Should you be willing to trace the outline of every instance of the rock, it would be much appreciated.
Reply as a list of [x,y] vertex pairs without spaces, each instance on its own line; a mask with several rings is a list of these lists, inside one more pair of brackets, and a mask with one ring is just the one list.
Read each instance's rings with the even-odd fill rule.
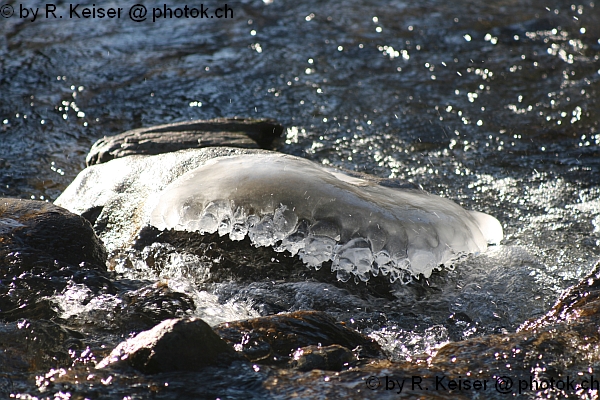
[[[291,392],[297,398],[309,398],[317,394],[324,397],[363,398],[371,397],[384,398],[504,398],[508,395],[526,398],[561,398],[573,396],[577,398],[595,398],[600,387],[597,367],[600,362],[600,333],[597,326],[600,316],[600,261],[590,274],[574,286],[566,290],[550,311],[543,317],[524,323],[519,330],[506,334],[490,335],[449,343],[432,353],[414,356],[410,361],[403,362],[377,361],[334,374],[315,371],[309,374],[280,369],[277,374],[269,377],[263,385],[275,396],[289,396]],[[401,392],[397,384],[405,379],[406,384]],[[420,386],[412,386],[415,376]]]
[[326,313],[313,311],[300,311],[287,314],[282,314],[240,321],[224,323],[215,327],[215,332],[253,362],[257,362],[269,364],[280,364],[289,362],[297,349],[309,346],[325,346],[338,345],[350,349],[358,348],[359,358],[378,358],[383,357],[380,346],[372,339],[344,326]]
[[350,364],[356,360],[352,352],[348,349],[339,345],[332,345],[330,346],[309,346],[297,349],[294,353],[292,361],[290,363],[290,367],[301,371],[308,371],[316,369],[334,371],[341,371],[344,367],[348,368]]
[[176,178],[211,159],[217,157],[266,151],[262,150],[240,149],[227,147],[192,149],[151,156],[136,155],[115,159],[105,163],[88,167],[80,173],[55,202],[56,205],[63,207],[74,213],[86,216],[93,225],[96,232],[110,253],[131,247],[142,228],[148,225],[150,213],[157,203],[157,194]]
[[112,285],[106,274],[106,250],[89,223],[83,218],[53,204],[39,201],[2,198],[0,202],[0,318],[9,321],[15,321],[21,318],[34,318],[51,319],[55,313],[49,301],[44,297],[62,291],[69,282],[84,284],[94,291],[111,291]]
[[550,311],[541,318],[537,320],[526,321],[519,330],[530,331],[560,323],[569,323],[587,319],[600,317],[600,260],[588,275],[582,279],[575,285],[567,289],[563,292]]
[[[266,150],[219,147],[211,148],[191,149],[151,156],[130,156],[91,166],[82,171],[57,200],[55,204],[85,217],[90,221],[109,252],[109,266],[120,272],[132,268],[131,260],[147,258],[137,254],[132,255],[132,250],[142,252],[154,243],[166,243],[175,247],[174,251],[203,258],[207,255],[210,263],[215,257],[223,260],[210,274],[208,281],[222,281],[228,279],[255,280],[266,279],[287,279],[292,276],[302,279],[306,276],[321,281],[331,282],[337,285],[337,277],[329,272],[330,266],[326,265],[318,271],[306,268],[297,256],[292,257],[288,252],[276,253],[271,247],[257,248],[252,246],[248,240],[233,242],[227,237],[200,235],[196,233],[159,231],[149,226],[150,214],[157,204],[159,195],[166,186],[183,174],[214,158],[246,154],[265,154]],[[354,293],[359,291],[361,296],[371,295],[390,298],[389,277],[381,275],[371,278],[368,285],[355,285],[353,281],[343,286]],[[153,255],[147,261],[148,267],[155,263],[158,268],[170,255],[161,250],[162,259]],[[238,254],[251,254],[247,262],[254,268],[248,268],[240,263]],[[367,179],[365,175],[354,174],[362,179]],[[236,259],[231,264],[227,261],[231,259]],[[390,186],[398,183],[390,181]]]
[[271,119],[246,119],[236,118],[230,119],[218,118],[220,119],[188,121],[131,130],[115,136],[105,137],[97,141],[91,149],[86,159],[87,166],[103,163],[113,159],[133,155],[153,155],[177,151],[184,149],[210,147],[223,147],[258,148],[269,149],[274,139],[280,137],[283,131],[283,126]]
[[166,284],[157,283],[144,286],[136,290],[128,290],[119,296],[123,301],[122,306],[113,312],[114,317],[112,321],[106,321],[113,330],[125,333],[138,332],[149,329],[161,322],[167,319],[180,318],[189,316],[196,307],[192,299],[186,294],[172,291]]
[[[172,261],[172,256],[188,255],[196,260],[196,268],[182,270],[185,278],[200,286],[208,283],[234,281],[239,282],[268,282],[285,280],[293,277],[293,281],[315,281],[327,283],[347,290],[351,293],[364,298],[368,296],[391,298],[389,277],[381,275],[370,279],[368,285],[357,285],[353,282],[340,282],[335,275],[331,273],[331,262],[327,262],[319,269],[307,268],[298,256],[293,256],[287,252],[277,252],[271,247],[254,247],[248,237],[238,241],[233,241],[227,236],[221,236],[217,233],[209,234],[200,234],[196,232],[178,231],[173,230],[161,231],[153,227],[146,227],[141,230],[133,246],[137,258],[141,260],[156,273],[169,269],[169,265]],[[135,268],[129,259],[125,259],[128,268]],[[288,311],[286,309],[280,309],[274,312]],[[324,305],[325,312],[330,303]],[[218,263],[212,262],[219,259]]]
[[597,328],[600,317],[600,262],[598,262],[591,273],[576,285],[566,290],[548,313],[541,318],[525,322],[516,332],[503,335],[493,335],[460,342],[450,343],[440,349],[431,362],[435,365],[452,365],[456,368],[467,368],[471,370],[492,371],[513,370],[526,372],[540,370],[540,376],[555,377],[569,373],[573,376],[582,371],[587,373],[589,366],[600,362],[600,349],[597,345],[600,341],[600,333]]
[[421,274],[427,279],[441,265],[451,266],[461,255],[485,251],[489,243],[497,244],[502,240],[503,230],[500,222],[488,214],[466,210],[450,200],[423,191],[388,188],[299,157],[272,152],[216,158],[183,175],[163,190],[151,215],[150,224],[161,230],[174,230],[228,235],[234,241],[249,236],[254,246],[272,246],[292,254],[298,254],[306,264],[317,269],[330,260],[338,279],[345,282],[352,278],[366,282],[371,276],[388,275],[392,283],[409,271],[415,278]]
[[53,322],[44,320],[21,320],[17,322],[0,323],[0,364],[2,372],[10,374],[28,372],[71,365],[70,350],[82,349],[83,345],[81,341],[84,336],[74,331],[68,330]]
[[[158,195],[171,183],[185,173],[202,165],[213,158],[251,154],[273,154],[265,150],[249,149],[227,147],[207,147],[209,148],[190,149],[155,155],[134,155],[116,159],[97,165],[92,165],[82,171],[54,203],[82,216],[90,221],[110,254],[133,246],[139,235],[141,230],[149,225],[150,214],[158,202]],[[383,180],[362,174],[345,171],[349,175],[385,186],[398,187],[408,187],[394,180]]]
[[208,366],[219,365],[223,366],[237,360],[244,360],[241,356],[212,330],[210,326],[200,319],[172,319],[166,320],[149,330],[140,333],[136,336],[118,345],[110,354],[98,364],[96,368],[104,368],[110,366],[118,366],[124,363],[144,373],[150,374],[154,373],[178,371],[196,371]]
[[105,269],[106,252],[102,243],[95,234],[90,224],[83,218],[53,204],[39,201],[5,198],[0,198],[0,243],[4,244],[0,250],[0,263],[11,253],[19,252],[24,255],[31,255],[36,254],[38,259],[45,259],[77,265],[83,262],[95,264],[99,268]]

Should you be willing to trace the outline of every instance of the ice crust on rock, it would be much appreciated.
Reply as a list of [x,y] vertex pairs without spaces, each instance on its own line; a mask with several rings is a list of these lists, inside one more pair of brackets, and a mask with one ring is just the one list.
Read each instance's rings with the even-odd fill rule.
[[163,190],[150,217],[150,224],[159,229],[171,229],[228,235],[233,240],[241,240],[247,235],[255,246],[273,246],[276,251],[297,254],[309,266],[320,268],[323,262],[332,260],[332,269],[340,280],[346,281],[352,277],[366,281],[373,275],[388,275],[393,282],[408,271],[415,276],[422,274],[427,277],[442,264],[450,264],[464,254],[484,251],[489,243],[498,243],[502,238],[502,227],[496,219],[484,213],[465,210],[452,201],[418,190],[383,187],[370,181],[350,176],[297,157],[275,153],[257,153],[215,158],[182,175]]

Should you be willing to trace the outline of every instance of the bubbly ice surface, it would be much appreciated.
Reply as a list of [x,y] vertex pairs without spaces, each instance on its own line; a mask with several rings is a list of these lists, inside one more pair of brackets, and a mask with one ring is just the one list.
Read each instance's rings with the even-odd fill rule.
[[502,238],[502,227],[496,219],[484,213],[467,211],[451,201],[419,190],[390,188],[331,169],[297,157],[275,153],[259,153],[215,158],[179,177],[160,193],[156,208],[152,211],[150,223],[160,229],[171,229],[228,235],[233,240],[241,240],[247,235],[255,246],[273,246],[276,251],[287,251],[298,256],[309,266],[319,268],[323,262],[332,260],[332,269],[340,280],[346,281],[352,277],[366,281],[373,275],[389,275],[391,281],[398,279],[404,271],[427,277],[442,264],[450,264],[463,254],[485,251],[488,243],[498,243]]

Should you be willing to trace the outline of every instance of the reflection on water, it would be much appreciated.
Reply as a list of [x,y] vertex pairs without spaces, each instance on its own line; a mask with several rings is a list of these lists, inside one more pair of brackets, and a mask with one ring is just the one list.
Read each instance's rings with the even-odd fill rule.
[[[600,253],[600,106],[600,11],[594,1],[471,1],[405,1],[298,2],[278,0],[230,2],[235,18],[226,20],[169,20],[149,21],[73,19],[25,21],[14,17],[0,21],[0,194],[53,201],[84,166],[84,156],[95,139],[138,127],[190,119],[228,116],[273,117],[288,128],[277,149],[327,164],[417,183],[427,190],[498,217],[506,233],[503,247],[432,277],[430,292],[416,293],[408,286],[397,287],[397,299],[381,321],[361,310],[339,312],[340,319],[353,317],[354,326],[378,338],[397,359],[405,359],[449,340],[515,328],[527,318],[543,314],[563,289],[584,275]],[[264,298],[242,287],[217,287],[192,294],[215,316],[220,303],[228,317],[254,315]],[[290,290],[277,293],[290,308],[316,308],[323,299],[304,284]],[[68,301],[85,310],[76,296],[86,294],[73,287]],[[191,291],[180,279],[171,281],[174,290]],[[403,314],[403,304],[413,306],[418,319]],[[461,317],[452,324],[446,321],[453,315]]]

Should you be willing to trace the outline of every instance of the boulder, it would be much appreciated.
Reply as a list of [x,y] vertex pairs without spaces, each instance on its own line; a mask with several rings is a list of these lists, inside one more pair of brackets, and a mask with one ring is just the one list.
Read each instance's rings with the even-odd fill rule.
[[112,290],[112,284],[108,278],[106,270],[106,250],[87,220],[62,208],[46,202],[8,198],[0,198],[0,318],[9,321],[15,321],[21,318],[36,318],[49,319],[56,315],[52,305],[46,297],[64,289],[68,283],[84,284],[95,292]]
[[94,229],[105,245],[109,253],[131,247],[136,240],[141,229],[149,224],[150,214],[156,205],[159,193],[174,180],[186,172],[201,165],[212,158],[254,152],[265,152],[265,150],[245,149],[226,147],[191,149],[150,156],[136,155],[114,159],[105,163],[88,167],[81,172],[54,203],[86,218],[93,224]]
[[0,198],[0,244],[0,265],[4,264],[7,256],[18,252],[24,256],[36,254],[40,260],[44,259],[78,265],[83,262],[94,264],[99,268],[105,269],[106,251],[102,243],[95,234],[89,222],[80,216],[72,213],[65,209],[47,202],[9,198]]
[[93,145],[86,159],[87,166],[103,163],[113,159],[133,155],[153,155],[177,151],[184,149],[210,147],[220,147],[259,148],[268,149],[276,138],[280,137],[284,127],[273,120],[264,119],[220,118],[219,119],[187,121],[131,130],[118,135],[102,138]]
[[98,364],[96,368],[105,368],[109,366],[118,367],[124,363],[144,373],[150,374],[154,373],[178,371],[196,371],[208,366],[218,365],[222,366],[244,359],[238,353],[215,333],[207,323],[200,319],[190,318],[192,319],[173,319],[165,320],[148,331],[144,331],[120,344],[104,359]]

